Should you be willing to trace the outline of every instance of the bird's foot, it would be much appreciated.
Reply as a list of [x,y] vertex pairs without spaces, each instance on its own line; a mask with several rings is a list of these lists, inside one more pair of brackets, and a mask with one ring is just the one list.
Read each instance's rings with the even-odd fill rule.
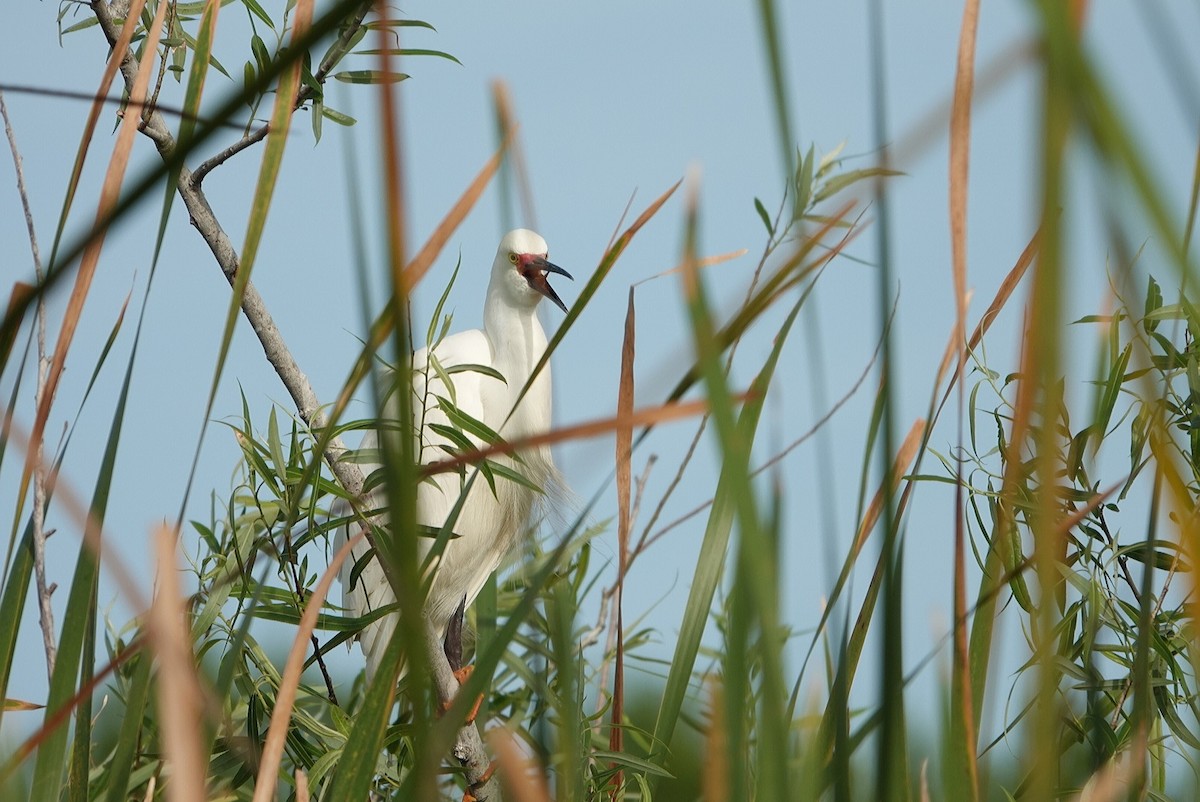
[[[454,670],[453,674],[460,688],[465,684],[473,673],[474,669],[474,665],[469,665]],[[467,715],[464,723],[467,725],[473,724],[475,721],[484,698],[483,694],[479,694]],[[456,700],[452,699],[441,704],[441,712],[444,716]]]
[[488,783],[496,771],[497,765],[496,761],[491,761],[479,780],[469,784],[463,798],[463,802],[478,802],[475,792],[479,790]]

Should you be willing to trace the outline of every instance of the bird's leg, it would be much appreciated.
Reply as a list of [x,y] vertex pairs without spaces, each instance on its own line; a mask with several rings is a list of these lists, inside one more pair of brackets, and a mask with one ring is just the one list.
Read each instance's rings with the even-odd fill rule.
[[[473,671],[473,666],[463,666],[462,649],[462,637],[465,614],[466,597],[462,601],[448,622],[443,643],[443,649],[456,680],[460,687],[466,683]],[[470,724],[474,722],[483,700],[484,695],[480,694],[467,716],[466,723]],[[443,703],[443,713],[449,709],[451,703]]]
[[444,652],[451,668],[457,676],[458,672],[462,670],[462,635],[465,613],[465,595],[459,605],[449,620],[447,624],[443,645]]

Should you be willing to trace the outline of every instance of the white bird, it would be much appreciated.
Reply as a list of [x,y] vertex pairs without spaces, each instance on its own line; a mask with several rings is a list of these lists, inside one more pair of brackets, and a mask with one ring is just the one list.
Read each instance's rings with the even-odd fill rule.
[[[518,405],[516,400],[545,351],[548,342],[535,310],[544,296],[565,312],[567,308],[546,280],[549,272],[572,278],[568,272],[547,261],[548,246],[539,234],[520,228],[503,236],[493,263],[483,311],[483,328],[455,333],[434,344],[432,354],[425,348],[414,353],[412,385],[417,457],[422,465],[447,457],[443,447],[454,443],[430,425],[453,426],[436,397],[453,398],[454,406],[510,441],[550,430],[551,417],[551,377],[548,363],[539,373]],[[448,542],[434,572],[424,611],[442,640],[457,613],[469,606],[529,525],[539,494],[528,487],[496,475],[495,492],[481,476],[473,484],[452,530],[458,536]],[[343,603],[348,615],[359,617],[395,602],[393,591],[377,559],[373,557],[352,580],[353,566],[361,561],[371,547],[363,540],[342,567]],[[461,494],[466,479],[454,472],[438,474],[417,486],[416,523],[441,528]],[[495,457],[541,489],[559,482],[548,446],[524,450],[518,459]],[[373,677],[395,629],[397,618],[393,613],[367,625],[358,636],[366,661],[368,681]],[[447,374],[446,369],[464,365],[480,365],[498,372],[505,380],[471,369]],[[422,564],[434,541],[422,536],[417,545]],[[377,448],[373,431],[364,438],[362,451]],[[487,445],[476,436],[463,432],[477,446]],[[367,476],[379,465],[362,465]],[[344,540],[348,530],[343,528],[338,537]]]

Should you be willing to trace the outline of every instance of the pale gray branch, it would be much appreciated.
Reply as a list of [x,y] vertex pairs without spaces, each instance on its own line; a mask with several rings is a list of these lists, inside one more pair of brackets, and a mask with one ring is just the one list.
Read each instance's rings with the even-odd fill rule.
[[[45,549],[46,537],[44,516],[46,499],[46,473],[43,458],[43,441],[39,439],[34,457],[34,498],[32,516],[35,582],[39,607],[39,622],[42,632],[48,680],[52,678],[56,659],[56,644],[53,612],[51,601],[53,586],[47,586],[45,563]],[[18,191],[24,212],[33,259],[35,274],[39,282],[44,278],[35,227],[24,178],[23,165],[2,92],[0,92],[0,112],[14,163]],[[46,317],[44,296],[39,294],[36,308],[37,344],[37,375],[35,395],[35,405],[40,408],[46,385],[50,361],[45,349]]]

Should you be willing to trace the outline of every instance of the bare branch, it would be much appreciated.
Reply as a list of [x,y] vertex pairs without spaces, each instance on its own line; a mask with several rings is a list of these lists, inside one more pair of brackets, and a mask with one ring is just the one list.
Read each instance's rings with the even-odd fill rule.
[[[36,446],[34,484],[34,499],[32,515],[35,581],[39,606],[39,621],[42,632],[48,679],[53,675],[56,658],[56,644],[53,611],[50,599],[54,588],[47,585],[45,565],[45,545],[47,536],[45,530],[46,476],[43,443],[39,438]],[[14,163],[18,191],[24,212],[36,275],[40,284],[43,279],[43,271],[33,218],[23,174],[23,165],[2,92],[0,92],[0,110]],[[35,394],[35,406],[40,407],[45,392],[49,362],[45,349],[46,317],[44,295],[39,295],[36,308],[37,342],[37,380]]]

